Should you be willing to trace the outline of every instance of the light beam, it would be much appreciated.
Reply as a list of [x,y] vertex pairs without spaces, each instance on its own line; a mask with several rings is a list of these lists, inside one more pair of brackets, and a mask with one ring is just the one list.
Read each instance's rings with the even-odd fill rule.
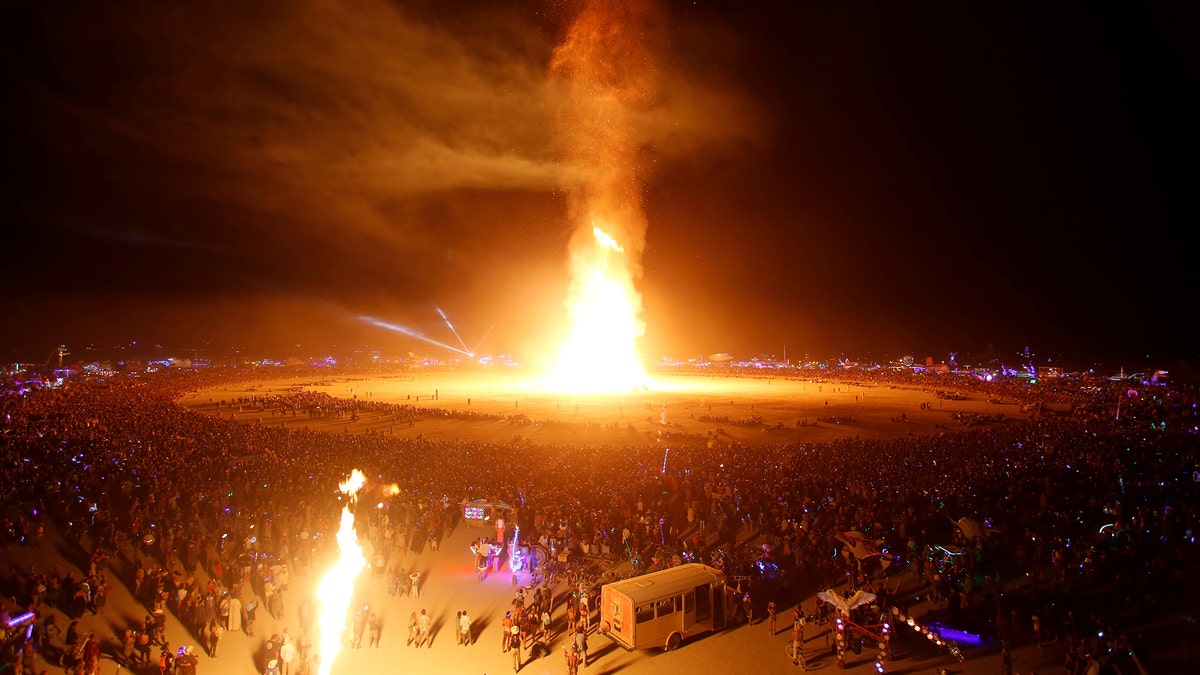
[[439,307],[434,307],[442,318],[454,336],[458,339],[464,350],[468,350],[468,353],[473,357],[473,350],[469,350],[467,346],[446,315]]
[[428,337],[421,333],[413,329],[383,321],[369,316],[359,316],[358,319],[375,326],[403,334],[416,339],[463,355],[469,357],[473,357],[472,353],[466,350],[446,344]]

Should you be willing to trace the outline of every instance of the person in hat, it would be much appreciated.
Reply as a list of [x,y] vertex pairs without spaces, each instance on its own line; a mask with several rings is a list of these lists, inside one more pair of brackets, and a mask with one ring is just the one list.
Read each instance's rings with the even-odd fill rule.
[[169,643],[164,643],[161,649],[159,659],[159,675],[167,675],[167,673],[174,673],[175,669],[175,656],[170,647]]
[[519,626],[514,625],[509,628],[510,646],[513,656],[513,669],[514,673],[519,672],[521,665],[521,656],[522,644]]

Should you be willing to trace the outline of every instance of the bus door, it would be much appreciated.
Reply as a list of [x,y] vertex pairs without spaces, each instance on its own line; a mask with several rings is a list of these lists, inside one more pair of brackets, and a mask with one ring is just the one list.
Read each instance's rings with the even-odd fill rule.
[[[698,615],[696,599],[698,594],[695,590],[691,590],[684,593],[683,598],[683,624],[684,634],[688,633],[700,618]],[[702,586],[701,591],[706,590]]]
[[707,594],[712,607],[713,625],[713,629],[717,630],[725,627],[727,620],[726,614],[725,589],[721,586],[715,585],[706,589]]

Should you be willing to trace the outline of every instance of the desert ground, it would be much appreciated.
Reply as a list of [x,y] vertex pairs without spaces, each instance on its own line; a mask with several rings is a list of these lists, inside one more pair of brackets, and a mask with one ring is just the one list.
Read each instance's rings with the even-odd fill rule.
[[[482,532],[460,525],[437,551],[408,552],[388,563],[423,572],[424,589],[418,598],[389,596],[383,580],[366,573],[359,582],[367,585],[372,606],[385,622],[379,648],[343,649],[333,663],[331,675],[459,674],[468,675],[512,673],[512,657],[500,651],[500,621],[514,594],[513,575],[506,570],[478,582],[468,544]],[[790,642],[789,622],[793,606],[783,606],[777,634],[771,636],[762,620],[691,640],[675,652],[654,650],[627,652],[596,632],[589,637],[590,665],[580,671],[596,675],[654,675],[664,673],[798,673],[785,652]],[[284,614],[276,619],[261,611],[252,637],[240,632],[226,632],[215,658],[205,655],[199,641],[187,632],[172,615],[167,622],[167,637],[173,648],[192,644],[200,655],[199,673],[203,675],[256,675],[263,672],[262,646],[273,631],[296,630],[299,623],[296,611],[303,596],[311,592],[322,570],[297,569],[285,597]],[[960,663],[906,628],[900,628],[892,644],[894,659],[886,663],[886,673],[914,675],[945,672],[965,675],[1001,673],[998,649],[993,645],[964,648],[965,661]],[[101,615],[84,614],[79,627],[85,634],[92,630],[104,642],[106,655],[118,652],[115,639],[125,628],[138,624],[147,611],[131,595],[134,552],[127,547],[111,560],[109,575],[114,591]],[[59,564],[78,571],[80,552],[51,533],[41,548],[19,548],[3,552],[5,564],[22,566]],[[562,649],[563,601],[569,590],[560,583],[555,604],[555,635],[546,658],[532,658],[528,650],[523,652],[520,673],[531,675],[565,674],[566,670]],[[1018,660],[1015,672],[1062,673],[1062,650],[1056,644],[1044,649],[1026,643],[1013,651]],[[828,645],[828,626],[809,627],[805,647],[809,670],[840,672]],[[423,608],[435,619],[432,645],[419,649],[406,645],[407,617]],[[465,610],[473,619],[474,646],[454,645],[454,613]],[[848,654],[846,673],[875,674],[874,651],[864,648],[861,655]],[[101,659],[102,675],[129,672],[150,675],[158,672],[156,664],[122,668],[109,655]],[[815,599],[809,595],[801,601],[806,614],[815,611]],[[39,661],[39,671],[64,672],[61,667]],[[913,605],[912,612],[918,616],[927,606]],[[526,576],[518,576],[517,583],[527,583]]]
[[657,375],[646,388],[618,394],[579,394],[548,391],[536,378],[514,372],[428,372],[366,378],[288,379],[209,389],[184,398],[182,404],[201,412],[215,413],[219,403],[260,395],[279,394],[296,387],[336,397],[406,405],[486,416],[478,419],[425,418],[411,426],[391,422],[389,415],[365,413],[357,420],[274,416],[245,406],[241,411],[220,410],[238,420],[360,433],[369,429],[409,437],[507,441],[517,436],[544,444],[610,443],[621,444],[652,443],[662,435],[689,435],[745,444],[827,441],[846,436],[877,437],[932,434],[963,428],[952,416],[957,412],[1025,418],[1016,402],[994,403],[979,393],[962,400],[938,399],[932,391],[767,377],[752,378]]

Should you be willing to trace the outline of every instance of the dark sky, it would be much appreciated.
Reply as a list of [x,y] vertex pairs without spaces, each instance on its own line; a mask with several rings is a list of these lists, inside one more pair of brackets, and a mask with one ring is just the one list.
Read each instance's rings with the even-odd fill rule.
[[[638,117],[643,205],[649,223],[644,257],[645,353],[687,356],[716,352],[873,356],[1020,351],[1097,359],[1197,357],[1193,229],[1196,225],[1197,61],[1188,18],[1164,3],[706,2],[667,5],[667,38],[657,59],[662,90]],[[458,345],[436,312],[443,308],[469,346],[534,355],[550,348],[565,319],[566,249],[572,228],[565,194],[582,173],[562,156],[550,59],[580,3],[455,3],[355,0],[347,2],[8,3],[4,11],[7,263],[0,345],[7,361],[41,361],[58,345],[141,343],[313,352],[334,345],[439,351],[358,319],[368,315]]]

